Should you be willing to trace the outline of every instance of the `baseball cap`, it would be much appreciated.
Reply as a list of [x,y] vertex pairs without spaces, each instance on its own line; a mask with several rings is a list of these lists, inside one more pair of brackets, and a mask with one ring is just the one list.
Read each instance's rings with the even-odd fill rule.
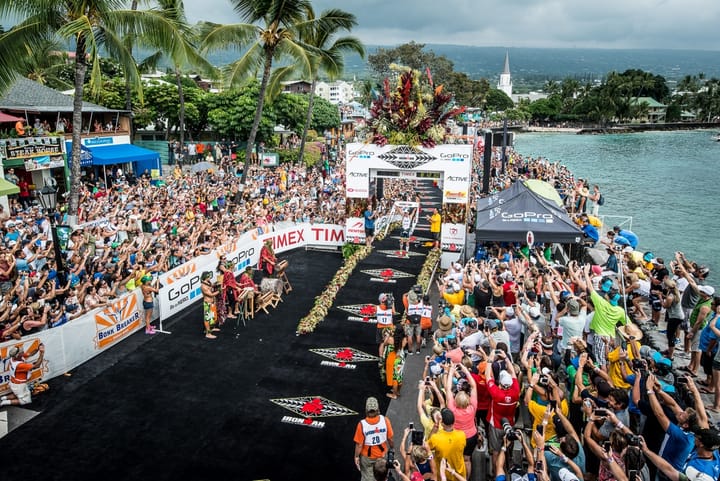
[[530,317],[534,319],[539,317],[540,315],[540,307],[536,305],[532,306],[528,309],[528,313]]
[[501,370],[499,376],[499,382],[500,386],[507,387],[508,387],[512,386],[513,380],[511,375],[505,370]]
[[713,296],[715,292],[715,290],[712,286],[704,285],[700,285],[702,286],[698,286],[698,288],[699,292],[704,294],[708,296]]
[[577,300],[573,299],[571,299],[567,302],[567,306],[569,314],[575,316],[579,314],[580,310],[580,306]]
[[505,308],[505,312],[506,316],[514,316],[515,311],[513,307],[508,306],[508,307]]
[[576,475],[566,468],[561,468],[558,473],[558,475],[561,481],[579,481],[579,479]]
[[9,356],[12,358],[13,358],[18,355],[19,351],[20,353],[20,348],[16,346],[14,346],[10,348],[9,352]]
[[378,400],[374,397],[368,397],[366,401],[366,406],[365,404],[366,412],[372,412],[370,411],[379,412],[379,405]]

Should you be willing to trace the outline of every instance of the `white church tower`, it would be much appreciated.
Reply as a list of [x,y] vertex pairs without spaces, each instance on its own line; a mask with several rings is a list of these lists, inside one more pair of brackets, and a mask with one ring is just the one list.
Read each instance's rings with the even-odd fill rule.
[[506,50],[506,53],[503,72],[501,73],[499,81],[497,85],[497,89],[503,91],[508,97],[512,98],[512,83],[510,70],[509,63],[509,55]]

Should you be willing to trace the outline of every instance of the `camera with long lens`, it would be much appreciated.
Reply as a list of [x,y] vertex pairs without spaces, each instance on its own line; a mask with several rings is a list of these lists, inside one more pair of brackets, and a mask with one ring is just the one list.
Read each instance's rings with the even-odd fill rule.
[[515,430],[507,418],[501,418],[502,427],[504,432],[504,436],[510,441],[514,441],[518,439],[517,434]]
[[394,297],[392,293],[385,293],[386,299],[386,305],[391,306],[395,305],[394,304]]

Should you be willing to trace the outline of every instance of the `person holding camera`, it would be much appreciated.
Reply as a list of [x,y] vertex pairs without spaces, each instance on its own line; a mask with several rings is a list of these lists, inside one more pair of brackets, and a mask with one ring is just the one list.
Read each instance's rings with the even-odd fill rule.
[[[478,443],[478,430],[475,421],[475,417],[478,404],[478,395],[476,382],[468,369],[461,363],[451,365],[449,373],[445,381],[445,390],[448,408],[453,412],[456,422],[456,427],[464,433],[466,438],[466,442],[463,454],[466,470],[467,477],[470,477],[472,464],[472,454]],[[458,378],[456,392],[453,396],[453,380],[458,372],[460,377]]]
[[393,452],[393,431],[390,419],[380,414],[379,401],[374,397],[368,397],[365,405],[366,417],[358,422],[353,440],[355,441],[354,462],[361,475],[361,481],[372,481],[376,479],[374,475],[374,466],[381,461],[385,462],[385,457]]
[[[488,419],[490,426],[488,437],[489,446],[492,451],[493,460],[494,464],[501,447],[504,433],[503,426],[503,419],[509,420],[510,425],[514,425],[516,410],[520,393],[520,387],[513,364],[509,361],[505,352],[501,350],[493,349],[489,354],[485,372],[485,376],[487,380],[487,388],[491,398],[490,409],[488,413]],[[499,371],[496,379],[493,373],[495,366]]]
[[383,458],[378,460],[373,466],[372,473],[374,481],[385,481],[393,479],[392,474],[394,473],[398,475],[401,480],[406,481],[411,481],[411,479],[402,471],[400,463],[397,459],[391,460],[387,460]]
[[462,431],[454,429],[455,420],[455,416],[450,409],[446,408],[441,410],[441,421],[442,429],[431,436],[427,443],[428,447],[433,451],[437,470],[442,473],[441,468],[441,464],[442,460],[446,460],[448,466],[458,474],[464,478],[466,477],[466,470],[464,458],[464,451],[466,443],[466,439],[465,435]]
[[[404,431],[400,447],[400,452],[405,466],[404,473],[412,480],[418,480],[420,474],[420,479],[437,480],[437,473],[435,464],[432,460],[431,452],[429,448],[425,443],[423,439],[423,431],[415,431],[413,423],[411,423]],[[407,449],[407,445],[408,437],[410,437],[410,450]]]

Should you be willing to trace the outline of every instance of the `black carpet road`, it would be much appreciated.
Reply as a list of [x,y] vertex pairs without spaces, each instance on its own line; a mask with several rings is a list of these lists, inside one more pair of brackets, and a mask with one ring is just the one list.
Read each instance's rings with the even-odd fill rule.
[[[165,324],[171,335],[146,336],[142,331],[75,370],[72,376],[50,380],[50,391],[37,397],[30,407],[41,414],[0,440],[0,479],[48,480],[251,480],[360,479],[353,463],[353,434],[358,420],[363,416],[365,398],[376,395],[384,412],[388,402],[376,362],[357,362],[355,370],[322,366],[323,357],[308,349],[350,347],[376,356],[375,325],[347,320],[350,314],[334,307],[313,335],[295,336],[297,321],[310,311],[316,295],[320,294],[343,262],[339,253],[298,250],[279,256],[290,261],[288,272],[293,289],[269,316],[262,313],[238,328],[226,324],[215,341],[204,339],[201,326],[201,305],[196,305]],[[376,304],[380,292],[394,292],[398,311],[402,311],[401,296],[410,289],[425,259],[425,254],[398,260],[380,251],[398,250],[398,231],[375,245],[373,253],[358,266],[333,305]],[[329,400],[355,413],[331,417],[312,417],[326,424],[320,428],[281,422],[285,416],[304,418],[269,400],[301,397]],[[363,270],[381,271],[390,268],[412,274],[393,283],[374,282]],[[414,251],[426,254],[428,248],[416,247]]]

